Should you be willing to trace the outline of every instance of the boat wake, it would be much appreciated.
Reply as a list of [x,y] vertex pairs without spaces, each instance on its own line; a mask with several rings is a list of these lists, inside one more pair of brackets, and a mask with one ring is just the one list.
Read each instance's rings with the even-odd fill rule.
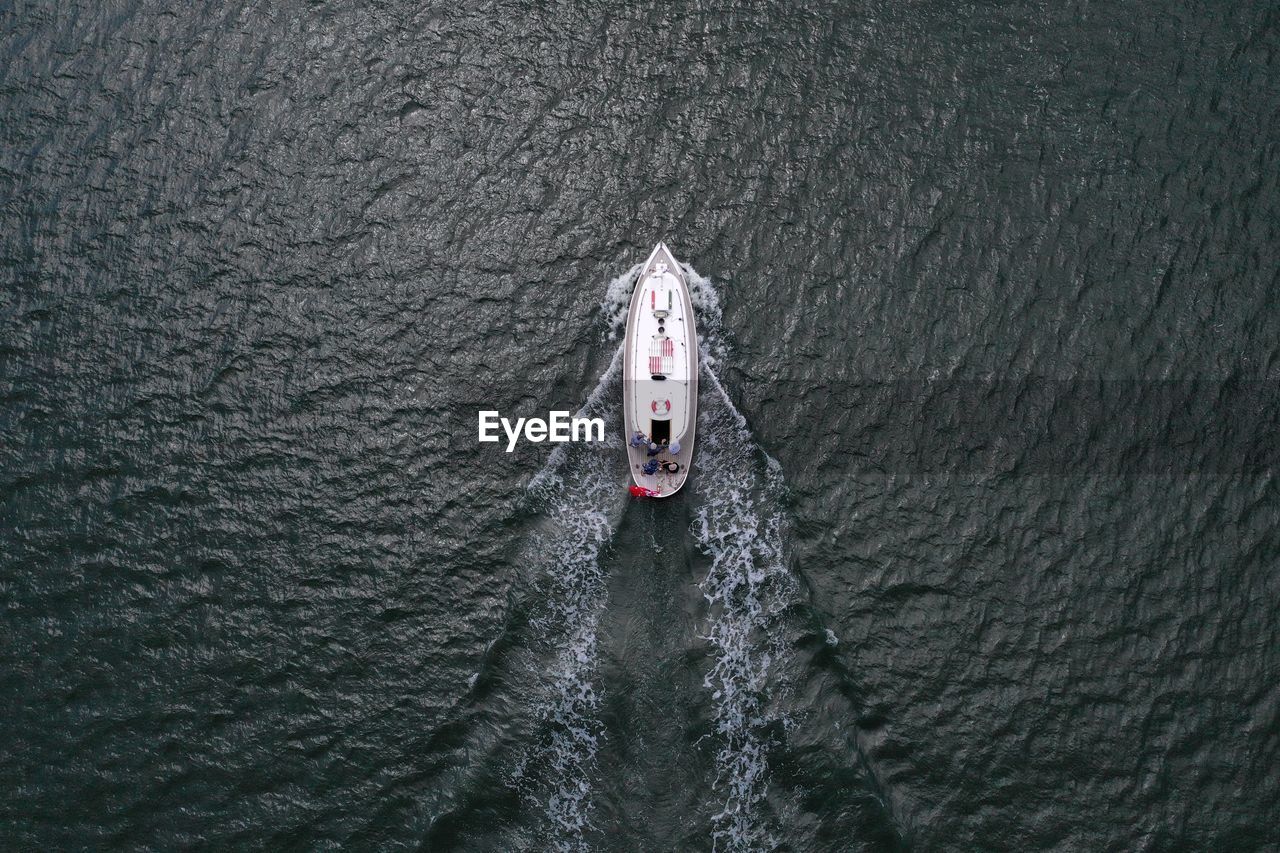
[[[614,830],[652,836],[652,848],[682,848],[709,836],[714,850],[736,851],[808,846],[800,836],[881,838],[899,848],[905,835],[862,747],[861,729],[840,722],[860,718],[860,700],[820,615],[805,603],[800,577],[789,568],[782,468],[760,448],[715,371],[726,353],[718,296],[711,281],[684,265],[699,320],[700,380],[696,455],[686,499],[652,506],[645,523],[690,519],[689,533],[702,558],[678,550],[672,559],[691,570],[702,595],[667,597],[679,573],[628,588],[606,572],[629,504],[620,408],[623,348],[617,348],[576,415],[605,420],[605,442],[558,444],[529,483],[519,522],[533,531],[515,553],[508,619],[463,698],[428,743],[436,778],[427,792],[433,808],[426,847],[583,850],[607,834],[592,821],[598,807]],[[812,769],[814,779],[834,779],[830,792],[850,803],[835,820],[818,825],[795,787],[770,781],[770,761]],[[600,305],[605,337],[617,341],[639,264],[608,282]],[[646,696],[602,697],[602,683],[615,677],[615,649],[627,690],[643,685],[659,692],[631,717],[624,701]],[[682,672],[701,680],[706,693],[669,698],[669,675]],[[635,679],[625,669],[636,642],[663,658]],[[844,703],[835,721],[804,699],[817,691]],[[663,775],[642,779],[601,779],[602,766]],[[687,796],[668,796],[673,770],[690,788]],[[641,725],[606,740],[606,721]],[[659,747],[656,757],[628,754],[645,743]],[[605,611],[612,594],[618,594],[618,614]],[[626,633],[638,624],[656,640]],[[642,555],[631,563],[655,565]],[[623,613],[643,598],[639,611]]]
[[700,406],[699,430],[700,502],[692,529],[696,543],[711,558],[711,566],[701,585],[712,613],[706,637],[714,649],[714,663],[704,680],[716,707],[718,786],[725,798],[723,809],[714,817],[716,847],[732,850],[770,849],[778,845],[761,813],[768,782],[767,752],[770,728],[780,722],[768,710],[769,669],[782,650],[769,629],[792,601],[796,587],[786,567],[783,543],[784,523],[779,506],[783,485],[779,465],[756,448],[744,419],[732,404],[715,375],[708,368],[707,377],[713,392]]
[[[794,585],[785,565],[783,516],[779,508],[783,485],[780,466],[757,447],[744,417],[737,411],[713,369],[723,355],[718,294],[710,280],[683,264],[698,317],[702,368],[694,488],[696,506],[691,533],[711,565],[700,585],[710,610],[704,638],[714,651],[704,682],[714,706],[717,775],[715,787],[724,804],[712,819],[713,846],[728,850],[769,849],[779,844],[763,807],[768,787],[767,753],[774,720],[767,694],[778,646],[769,640],[769,624],[793,599]],[[609,427],[605,443],[559,444],[528,486],[543,521],[528,553],[529,568],[537,577],[544,608],[533,624],[548,667],[541,675],[544,691],[535,712],[543,736],[518,764],[511,780],[527,800],[542,810],[557,850],[585,850],[591,829],[591,782],[602,737],[597,662],[601,616],[608,596],[602,560],[627,508],[616,403],[620,393],[622,350],[620,346],[577,415],[603,418]],[[625,323],[630,294],[641,265],[637,265],[608,282],[600,306],[610,340],[616,340]]]
[[531,623],[542,644],[550,649],[551,662],[542,677],[548,690],[536,712],[545,736],[517,767],[511,782],[545,813],[556,850],[584,850],[589,829],[590,779],[600,743],[599,694],[595,685],[599,621],[608,594],[600,558],[618,527],[626,503],[618,482],[618,449],[622,443],[610,411],[618,390],[622,350],[621,346],[577,415],[588,417],[603,416],[610,427],[602,443],[560,444],[528,486],[546,521],[529,550],[530,569],[537,574],[545,609]]
[[716,755],[717,787],[724,799],[723,809],[713,817],[715,849],[742,850],[771,849],[779,845],[762,810],[768,787],[768,751],[771,729],[782,722],[769,709],[770,668],[781,652],[781,643],[769,629],[795,599],[798,587],[787,569],[784,546],[785,526],[781,506],[784,484],[780,465],[757,446],[744,416],[737,410],[713,369],[723,354],[718,297],[711,282],[686,266],[700,315],[703,395],[699,405],[697,465],[700,471],[695,490],[699,505],[692,528],[694,539],[712,563],[701,585],[712,614],[706,637],[714,649],[714,662],[704,681],[713,698],[719,746]]
[[616,340],[625,327],[632,293],[644,263],[637,263],[629,269],[610,280],[607,285],[600,303],[601,313],[606,323],[610,340]]

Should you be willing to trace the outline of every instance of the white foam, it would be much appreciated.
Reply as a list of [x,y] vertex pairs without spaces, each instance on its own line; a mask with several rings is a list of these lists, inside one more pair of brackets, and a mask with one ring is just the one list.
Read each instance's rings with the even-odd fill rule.
[[[744,416],[735,408],[714,370],[724,354],[719,297],[711,280],[683,264],[697,311],[703,388],[699,409],[694,500],[699,501],[691,533],[712,564],[701,585],[712,613],[705,637],[714,649],[714,662],[704,681],[714,703],[718,739],[716,789],[725,801],[713,821],[713,847],[728,850],[767,849],[778,845],[761,811],[768,787],[767,728],[773,721],[766,703],[770,667],[777,651],[769,638],[769,622],[794,596],[794,584],[785,567],[783,516],[778,508],[784,484],[780,465],[756,446]],[[617,528],[626,505],[624,468],[618,464],[622,439],[616,415],[622,359],[621,346],[576,415],[603,416],[610,426],[604,443],[558,445],[529,485],[548,522],[530,557],[546,584],[547,606],[534,625],[555,650],[547,672],[548,694],[539,713],[551,733],[516,772],[517,783],[533,766],[550,777],[551,793],[527,792],[541,807],[553,830],[549,844],[560,850],[583,850],[590,827],[591,781],[601,736],[600,697],[595,685],[599,622],[608,595],[599,557]],[[607,282],[600,313],[612,340],[621,332],[640,264]]]
[[725,348],[722,338],[722,315],[719,295],[712,280],[702,275],[689,264],[681,263],[689,287],[691,300],[695,309],[701,362],[706,365],[714,367],[723,359]]
[[610,340],[616,339],[625,326],[631,298],[634,286],[644,264],[638,262],[628,270],[610,280],[607,284],[600,303],[601,313],[607,325]]
[[[623,347],[619,344],[608,367],[601,375],[595,387],[573,417],[604,417],[606,428],[605,440],[600,447],[615,447],[617,436],[612,433],[619,419],[613,409],[618,397],[618,383],[623,361]],[[554,488],[561,469],[574,448],[571,443],[556,444],[545,464],[531,479],[526,488],[534,493],[543,494],[549,488]]]
[[[540,676],[547,689],[537,712],[548,734],[516,768],[511,781],[536,805],[540,805],[551,829],[549,845],[561,851],[586,850],[585,838],[590,829],[590,792],[601,730],[599,715],[600,697],[595,685],[599,619],[608,594],[599,556],[618,527],[626,500],[618,460],[622,443],[616,413],[623,351],[620,345],[576,416],[604,416],[607,426],[604,442],[556,445],[542,468],[527,485],[547,522],[526,555],[545,593],[545,608],[532,621],[540,641],[551,648],[551,662]],[[639,271],[638,265],[607,283],[601,307],[603,320],[613,332],[621,325],[614,314],[621,303],[624,321],[630,287]],[[535,773],[544,780],[542,785],[526,784]]]
[[543,482],[549,524],[536,543],[533,555],[545,577],[546,610],[533,622],[543,638],[551,640],[556,652],[544,676],[550,693],[538,712],[550,735],[529,758],[550,783],[550,794],[531,790],[530,797],[540,803],[553,831],[551,841],[557,850],[585,850],[585,835],[590,828],[590,783],[600,739],[599,698],[595,683],[599,620],[607,592],[600,560],[601,551],[612,538],[622,512],[614,463],[605,453],[589,451],[590,445],[580,445],[582,452],[565,461],[561,475]]
[[723,351],[718,298],[711,282],[690,267],[685,270],[704,303],[699,319],[704,394],[700,400],[696,464],[700,470],[696,489],[701,502],[691,529],[698,545],[711,559],[711,566],[701,585],[712,614],[706,637],[715,650],[714,662],[704,681],[716,705],[716,729],[721,745],[716,754],[717,788],[725,799],[723,808],[713,819],[714,849],[752,850],[776,848],[778,841],[761,812],[768,785],[766,728],[774,721],[766,705],[769,671],[778,650],[770,638],[770,622],[792,599],[797,589],[786,567],[784,548],[784,518],[779,508],[784,485],[780,465],[757,447],[744,416],[736,409],[713,369]]

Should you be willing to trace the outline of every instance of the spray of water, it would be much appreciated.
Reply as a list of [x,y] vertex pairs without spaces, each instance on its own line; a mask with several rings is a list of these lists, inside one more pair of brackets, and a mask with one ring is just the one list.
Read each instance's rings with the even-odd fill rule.
[[722,327],[722,314],[719,295],[712,281],[687,264],[681,264],[689,286],[691,300],[694,306],[698,327],[701,365],[713,371],[724,358],[726,347],[721,333]]
[[615,340],[624,328],[634,286],[643,266],[642,262],[637,264],[609,281],[600,303],[601,314],[607,325],[610,340]]
[[548,734],[518,773],[518,777],[527,777],[530,767],[550,782],[550,793],[534,788],[526,793],[544,809],[556,850],[586,850],[585,836],[590,828],[589,805],[590,780],[600,739],[599,694],[594,683],[599,621],[607,592],[600,558],[615,530],[623,507],[618,497],[616,461],[603,452],[582,451],[561,462],[559,471],[552,470],[537,487],[546,505],[547,524],[532,551],[545,580],[546,608],[533,623],[538,633],[554,650],[544,678],[550,689],[538,712]]
[[768,731],[774,722],[767,705],[768,670],[778,653],[768,628],[792,600],[797,588],[787,570],[784,552],[784,519],[779,507],[784,487],[780,465],[756,446],[745,418],[735,407],[713,369],[723,355],[718,297],[710,281],[687,267],[692,292],[698,297],[702,363],[697,452],[699,506],[692,529],[695,540],[712,561],[701,587],[712,612],[707,637],[715,651],[714,662],[705,680],[716,708],[718,790],[724,798],[724,808],[714,817],[713,842],[715,849],[736,850],[771,849],[779,844],[762,813],[768,785]]
[[[700,331],[701,381],[694,499],[698,506],[691,534],[712,563],[701,585],[712,612],[706,638],[714,650],[714,662],[704,681],[715,705],[717,783],[725,805],[714,818],[713,843],[717,850],[767,849],[778,845],[761,812],[768,784],[768,728],[774,723],[766,704],[769,669],[776,653],[769,640],[769,623],[789,602],[794,586],[785,568],[783,517],[777,508],[783,485],[779,466],[756,446],[745,419],[735,407],[714,371],[724,356],[719,297],[712,282],[685,264]],[[600,560],[626,508],[619,460],[622,437],[616,430],[622,354],[620,346],[577,415],[603,417],[611,429],[603,444],[560,444],[528,487],[542,506],[547,523],[529,557],[545,582],[547,607],[534,626],[553,650],[546,678],[550,689],[538,713],[550,733],[517,770],[516,783],[538,774],[550,779],[551,793],[538,785],[527,794],[540,805],[552,829],[552,843],[558,850],[584,850],[590,826],[590,783],[601,736],[598,693],[595,685],[598,630],[607,592]],[[607,282],[600,308],[611,341],[623,328],[639,264]]]
[[[606,424],[606,432],[610,432],[616,427],[616,412],[608,405],[620,396],[620,377],[623,360],[623,349],[620,345],[616,350],[608,367],[604,372],[582,406],[575,413],[574,417],[603,417]],[[564,486],[561,476],[571,455],[578,447],[571,443],[562,443],[555,446],[542,469],[534,475],[527,487],[530,492],[542,498],[551,498],[558,490],[562,491]],[[610,435],[606,435],[606,441],[597,446],[606,450],[619,445],[611,443]]]
[[[551,662],[542,678],[548,689],[537,711],[547,735],[517,768],[512,781],[536,807],[540,805],[549,825],[550,846],[562,851],[585,850],[590,827],[590,784],[601,737],[599,714],[600,695],[595,685],[599,621],[608,593],[600,561],[620,522],[625,503],[619,460],[621,444],[616,415],[623,351],[619,345],[609,365],[576,414],[583,417],[603,417],[607,427],[604,443],[558,444],[528,487],[546,522],[529,550],[529,559],[544,588],[545,609],[534,621],[535,632],[550,651]],[[600,308],[611,338],[615,339],[624,322],[630,293],[640,267],[636,266],[608,282]],[[531,782],[536,775],[545,781],[540,785]]]

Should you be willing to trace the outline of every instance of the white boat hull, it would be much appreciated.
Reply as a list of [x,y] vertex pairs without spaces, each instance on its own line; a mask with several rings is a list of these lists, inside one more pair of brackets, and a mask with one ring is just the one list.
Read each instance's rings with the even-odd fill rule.
[[[629,464],[634,482],[664,498],[676,493],[686,481],[693,456],[698,385],[698,349],[692,302],[685,274],[665,243],[659,243],[643,266],[632,294],[624,344],[624,429],[628,438],[639,432],[651,439],[679,442],[676,454],[665,450],[651,458],[646,447],[628,447]],[[643,474],[643,466],[653,457],[661,463],[675,462],[679,469],[674,473],[661,466],[656,474]]]

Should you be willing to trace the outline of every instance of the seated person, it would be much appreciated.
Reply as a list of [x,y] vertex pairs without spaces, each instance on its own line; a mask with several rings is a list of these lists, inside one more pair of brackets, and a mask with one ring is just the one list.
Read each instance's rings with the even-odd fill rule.
[[678,440],[674,440],[669,443],[668,451],[671,455],[675,455],[679,453],[681,449],[681,446]]
[[662,466],[665,471],[671,474],[679,473],[680,468],[679,463],[672,461],[666,461]]
[[629,443],[631,447],[638,448],[648,443],[648,438],[641,432],[637,430],[631,437]]
[[650,457],[655,456],[667,449],[667,446],[665,441],[660,445],[651,441],[647,452]]
[[652,475],[657,472],[659,465],[658,459],[650,459],[643,464],[641,471],[646,475]]

